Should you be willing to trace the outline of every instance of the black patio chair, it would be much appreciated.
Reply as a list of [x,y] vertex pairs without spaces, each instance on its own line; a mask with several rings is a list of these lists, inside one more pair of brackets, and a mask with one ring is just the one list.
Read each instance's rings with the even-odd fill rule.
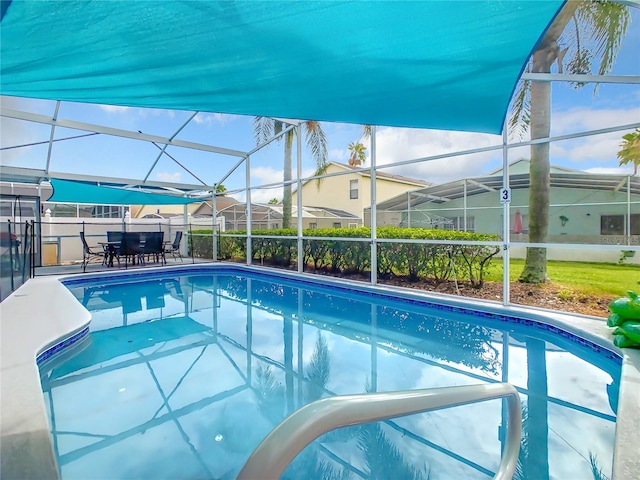
[[152,256],[156,262],[162,260],[162,264],[166,264],[166,259],[164,250],[163,246],[164,238],[164,232],[145,232],[145,238],[144,253],[147,257],[148,261]]
[[85,236],[84,231],[80,231],[80,236],[83,247],[83,261],[82,259],[83,272],[86,272],[86,267],[90,260],[97,258],[102,258],[102,264],[105,265],[108,259],[108,252],[103,248],[99,251],[97,246],[90,247],[87,243]]
[[[172,255],[175,260],[178,256],[182,262],[184,260],[180,252],[180,246],[181,240],[183,233],[182,231],[177,231],[174,239],[173,243],[169,245],[164,249],[164,253]],[[165,258],[165,264],[166,262],[166,256]]]
[[113,266],[113,258],[117,259],[118,267],[120,267],[120,251],[123,232],[121,231],[107,231],[107,237],[108,245],[105,247],[108,249],[109,261],[109,266]]
[[137,258],[139,264],[144,264],[144,245],[143,245],[140,232],[123,232],[120,244],[120,256],[124,256],[125,260],[125,268],[128,268],[128,260],[130,256],[134,265]]

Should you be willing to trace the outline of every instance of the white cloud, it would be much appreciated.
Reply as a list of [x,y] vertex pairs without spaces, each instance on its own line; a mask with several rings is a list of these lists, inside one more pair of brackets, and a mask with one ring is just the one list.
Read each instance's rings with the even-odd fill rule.
[[[377,138],[377,165],[382,166],[408,160],[492,146],[501,145],[501,136],[464,132],[410,129],[383,127],[378,129]],[[625,132],[621,131],[552,143],[550,149],[551,162],[560,165],[573,162],[572,168],[594,171],[599,168],[603,171],[627,172],[623,169],[609,168],[608,165],[617,165],[616,157],[621,137]],[[381,172],[392,173],[439,183],[443,183],[461,178],[482,175],[493,169],[502,156],[501,149],[491,152],[479,153],[423,162],[392,168],[384,168]],[[629,124],[640,121],[640,107],[633,107],[625,109],[594,109],[582,107],[552,113],[552,136]],[[530,147],[520,147],[508,150],[510,162],[520,158],[530,158]],[[602,163],[603,167],[594,167],[593,163]]]
[[181,181],[181,173],[179,172],[175,172],[171,173],[167,172],[159,172],[155,174],[158,181],[177,183]]
[[[266,189],[252,190],[251,195],[251,199],[252,203],[257,204],[255,203],[267,204],[271,199],[276,198],[280,201],[282,201],[283,195],[283,188],[272,188]],[[243,195],[244,199],[246,199],[246,195]]]
[[[256,167],[251,169],[251,179],[252,185],[265,185],[282,182],[283,176],[283,170],[269,167]],[[283,196],[283,188],[252,189],[251,194],[251,201],[254,203],[266,203],[273,198],[277,198],[281,200]],[[242,194],[243,200],[246,199],[246,195]]]
[[276,169],[269,167],[255,167],[251,169],[251,178],[252,184],[259,185],[281,182],[283,178],[283,169]]
[[216,124],[222,126],[227,124],[235,119],[234,115],[223,114],[219,113],[206,113],[200,112],[194,117],[193,121],[198,124],[202,124],[209,125]]
[[343,163],[347,161],[350,155],[349,156],[349,151],[346,149],[330,149],[328,152],[328,160],[330,161],[341,162]]
[[[48,140],[48,136],[40,138],[37,134],[36,129],[32,123],[5,117],[0,117],[0,148],[12,147],[29,144],[34,142]],[[17,163],[18,160],[27,154],[34,147],[23,147],[21,148],[14,148],[7,150],[3,150],[1,154],[2,163],[7,165]],[[2,106],[7,108],[28,110],[27,104],[23,99],[3,96],[1,98]]]
[[[0,148],[12,147],[29,144],[38,141],[34,131],[30,129],[28,124],[22,121],[2,117],[0,124],[2,133],[0,136]],[[2,151],[1,155],[3,164],[13,164],[28,153],[32,147],[24,147],[20,148],[14,148]]]
[[[495,135],[461,132],[433,130],[425,130],[387,127],[378,129],[376,141],[377,155],[377,165],[388,165],[402,161],[491,146],[501,145],[501,137]],[[393,173],[437,183],[441,183],[461,178],[480,175],[487,172],[490,160],[501,157],[501,150],[493,152],[479,153],[413,164],[390,169],[383,169],[382,172]]]
[[[584,131],[606,128],[613,126],[636,123],[640,121],[640,106],[624,109],[593,109],[585,107],[579,107],[570,109],[565,111],[553,112],[551,121],[552,133],[553,136]],[[620,138],[621,133],[614,133]]]
[[[618,164],[617,153],[620,148],[621,137],[628,131],[618,131],[609,133],[577,138],[553,143],[550,150],[552,159],[564,160],[577,164],[570,167],[592,171],[606,171],[613,170],[619,173],[620,169],[613,168]],[[599,129],[619,125],[625,125],[640,121],[640,106],[626,109],[610,109],[596,110],[585,108],[576,108],[563,112],[554,113],[552,120],[552,136]],[[596,167],[593,163],[602,165]]]
[[100,109],[101,109],[109,113],[123,113],[127,112],[130,108],[130,107],[123,106],[109,105],[98,105]]
[[584,170],[589,173],[599,174],[603,174],[608,175],[608,174],[623,175],[628,175],[633,173],[633,169],[632,165],[627,167],[609,168],[592,168]]

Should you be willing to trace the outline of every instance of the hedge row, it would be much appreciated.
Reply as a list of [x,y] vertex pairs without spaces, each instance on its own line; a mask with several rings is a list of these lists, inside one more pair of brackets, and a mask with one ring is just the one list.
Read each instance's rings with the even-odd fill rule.
[[[500,249],[496,246],[464,245],[451,245],[450,240],[474,242],[500,240],[497,235],[455,231],[412,228],[378,227],[377,232],[378,242],[377,255],[377,268],[380,275],[407,276],[412,282],[425,277],[438,284],[450,279],[455,272],[456,278],[466,280],[476,287],[482,286],[485,272]],[[307,229],[303,231],[303,236],[323,238],[303,241],[304,265],[305,270],[328,270],[332,272],[359,273],[370,271],[370,242],[341,240],[335,237],[362,239],[371,237],[370,227],[348,228]],[[297,236],[297,229],[280,229],[276,230],[254,230],[252,237],[252,259],[265,264],[287,267],[297,261],[297,240],[289,238],[264,238]],[[246,254],[246,238],[227,235],[245,235],[246,231],[237,231],[218,236],[218,258],[222,260],[244,259]],[[192,256],[204,258],[212,258],[211,230],[192,231]],[[434,240],[444,242],[439,244],[399,243],[384,242],[385,239]]]

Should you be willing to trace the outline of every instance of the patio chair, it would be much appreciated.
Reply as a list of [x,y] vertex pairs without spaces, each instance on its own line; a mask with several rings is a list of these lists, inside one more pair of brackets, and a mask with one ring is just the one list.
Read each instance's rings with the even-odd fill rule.
[[133,264],[135,264],[135,260],[138,259],[139,264],[144,264],[144,247],[142,241],[140,232],[123,232],[120,245],[120,256],[124,256],[125,260],[125,268],[128,268],[128,259],[130,256]]
[[113,258],[117,259],[118,267],[120,267],[120,251],[123,232],[121,231],[107,231],[107,241],[108,243],[106,247],[108,249],[109,261],[109,266],[113,266]]
[[162,264],[166,264],[166,259],[164,250],[163,246],[164,238],[164,232],[145,232],[145,240],[144,253],[147,257],[147,261],[153,256],[156,262],[162,260]]
[[86,272],[86,267],[89,261],[94,258],[98,258],[98,257],[102,259],[102,264],[105,265],[108,259],[108,253],[103,247],[99,252],[97,246],[90,247],[87,243],[85,236],[84,231],[80,231],[80,236],[83,247],[83,261],[82,259],[83,272]]
[[[164,250],[164,254],[171,254],[175,260],[178,256],[182,263],[183,258],[180,252],[180,246],[181,240],[183,233],[182,231],[177,231],[175,238],[172,244],[167,246]],[[166,262],[166,256],[165,258],[165,264]]]

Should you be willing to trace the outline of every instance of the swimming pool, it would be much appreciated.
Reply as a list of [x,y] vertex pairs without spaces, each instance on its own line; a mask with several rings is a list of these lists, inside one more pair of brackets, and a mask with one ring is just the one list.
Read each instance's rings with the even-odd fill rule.
[[[229,268],[212,271],[158,272],[151,275],[66,282],[75,295],[92,313],[92,344],[65,363],[44,365],[42,380],[55,449],[63,479],[78,478],[233,478],[257,443],[284,416],[312,399],[327,395],[508,381],[516,386],[527,409],[526,428],[529,478],[544,478],[547,469],[551,478],[590,478],[590,455],[607,475],[611,470],[620,361],[616,354],[545,324],[488,310],[469,316],[469,310],[454,304],[432,304],[414,295],[398,299],[380,289],[361,289],[345,284],[327,285]],[[501,447],[502,401],[492,401],[335,431],[305,450],[289,470],[286,478],[336,477],[368,478],[371,470],[377,478],[488,478],[498,465]]]

